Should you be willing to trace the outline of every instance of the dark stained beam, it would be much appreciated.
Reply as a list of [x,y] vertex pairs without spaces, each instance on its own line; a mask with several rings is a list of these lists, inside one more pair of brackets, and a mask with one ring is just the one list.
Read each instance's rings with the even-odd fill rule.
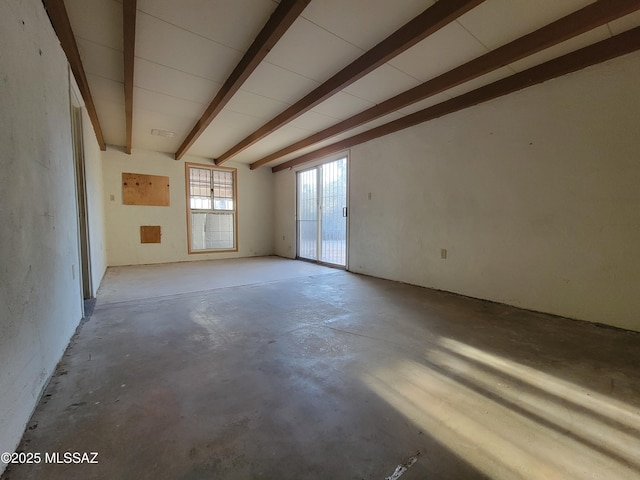
[[230,75],[196,124],[175,153],[175,160],[181,159],[187,151],[205,130],[275,45],[307,6],[310,0],[282,0],[241,60]]
[[71,27],[63,0],[42,0],[53,27],[64,51],[86,106],[99,146],[102,151],[106,150],[106,146],[95,107],[84,70],[73,32]]
[[137,0],[123,0],[123,7],[124,67],[125,116],[126,122],[126,139],[125,152],[131,155],[132,141],[133,111],[134,68],[135,50],[136,10]]
[[219,165],[284,125],[290,122],[320,103],[377,68],[404,51],[426,38],[485,0],[440,0],[393,33],[297,102],[268,122],[216,159],[215,163]]
[[407,106],[430,97],[557,44],[640,9],[640,0],[599,0],[550,24],[445,73],[338,123],[258,160],[251,164],[249,168],[254,169],[294,152],[328,139]]
[[351,147],[467,108],[582,69],[640,49],[640,26],[626,32],[534,67],[441,103],[322,148],[271,168],[274,173]]

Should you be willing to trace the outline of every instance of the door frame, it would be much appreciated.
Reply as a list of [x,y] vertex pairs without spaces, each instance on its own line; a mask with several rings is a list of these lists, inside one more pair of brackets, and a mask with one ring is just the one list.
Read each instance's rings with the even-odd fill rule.
[[[78,274],[83,300],[94,299],[92,276],[91,255],[89,224],[89,216],[87,198],[85,160],[84,156],[83,117],[82,113],[84,106],[78,89],[69,72],[70,112],[71,134],[72,143],[75,187],[78,249],[78,259],[79,263]],[[84,317],[84,301],[81,303]]]
[[[345,151],[308,163],[303,167],[298,169],[294,169],[295,177],[295,207],[296,249],[296,260],[305,261],[339,269],[349,270],[350,222],[350,201],[351,165],[349,151]],[[346,188],[346,205],[347,213],[346,218],[345,233],[346,237],[345,242],[345,266],[320,261],[321,254],[316,260],[300,257],[299,235],[300,235],[298,218],[299,216],[299,201],[298,174],[304,172],[314,169],[341,159],[346,159],[346,171],[347,175]],[[322,190],[320,174],[317,179],[318,186],[318,200],[320,196]],[[318,249],[320,249],[321,237],[321,228],[318,228]],[[322,217],[320,209],[318,209],[318,225],[321,227]]]

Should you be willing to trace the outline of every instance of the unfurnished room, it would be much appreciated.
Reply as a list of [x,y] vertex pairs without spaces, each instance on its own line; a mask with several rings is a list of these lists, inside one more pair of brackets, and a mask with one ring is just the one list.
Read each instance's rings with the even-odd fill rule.
[[0,14],[0,480],[101,479],[237,480],[244,479],[463,480],[640,479],[640,0],[2,0]]

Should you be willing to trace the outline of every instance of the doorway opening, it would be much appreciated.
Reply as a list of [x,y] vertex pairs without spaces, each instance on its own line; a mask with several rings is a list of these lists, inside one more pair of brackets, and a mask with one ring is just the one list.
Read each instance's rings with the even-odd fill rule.
[[82,109],[72,105],[71,109],[72,131],[74,160],[76,183],[77,211],[78,215],[78,233],[80,270],[80,274],[83,296],[85,301],[93,298],[93,291],[91,275],[90,250],[88,215],[84,153],[82,133]]
[[347,268],[347,217],[348,213],[347,198],[348,179],[347,156],[343,158],[311,168],[297,173],[297,257],[303,259]]

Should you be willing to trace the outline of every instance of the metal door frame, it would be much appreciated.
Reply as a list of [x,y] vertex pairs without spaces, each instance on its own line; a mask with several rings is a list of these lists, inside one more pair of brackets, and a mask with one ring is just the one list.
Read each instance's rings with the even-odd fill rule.
[[[309,262],[336,268],[348,270],[349,260],[349,226],[350,222],[349,207],[350,167],[349,155],[346,153],[307,168],[301,169],[296,171],[296,184],[295,188],[296,192],[296,213],[295,217],[296,233],[296,259]],[[345,240],[345,265],[335,264],[321,261],[322,253],[322,208],[321,204],[322,194],[322,166],[338,161],[344,159],[346,164],[346,177],[345,193],[346,197],[345,201],[346,205]],[[317,223],[318,226],[317,231],[316,259],[311,259],[300,256],[300,231],[299,220],[300,191],[299,186],[300,178],[300,174],[317,169],[316,180]]]

